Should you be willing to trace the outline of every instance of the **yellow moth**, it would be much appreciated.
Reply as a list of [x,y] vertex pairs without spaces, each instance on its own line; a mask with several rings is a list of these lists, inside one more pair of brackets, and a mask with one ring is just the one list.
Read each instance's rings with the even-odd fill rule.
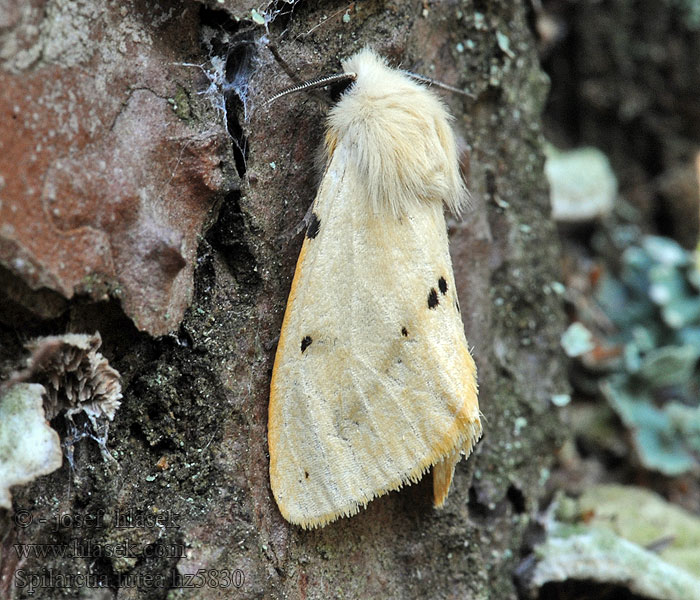
[[460,454],[468,455],[481,434],[477,394],[476,369],[465,338],[449,252],[443,204],[456,213],[465,205],[467,193],[459,172],[456,145],[447,110],[433,93],[387,63],[370,49],[364,49],[342,63],[347,79],[353,80],[329,114],[325,144],[325,169],[295,272],[282,327],[271,382],[268,430],[271,487],[280,510],[286,520],[306,528],[322,526],[342,516],[353,515],[374,498],[418,480],[432,466],[435,506],[444,504]]

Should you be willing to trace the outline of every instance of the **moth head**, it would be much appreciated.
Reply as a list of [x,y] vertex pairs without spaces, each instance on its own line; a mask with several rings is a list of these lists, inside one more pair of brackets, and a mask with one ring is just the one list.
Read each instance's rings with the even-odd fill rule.
[[457,214],[467,202],[467,191],[459,171],[457,147],[451,124],[452,119],[442,101],[431,91],[404,72],[390,67],[385,60],[368,47],[342,62],[345,73],[355,75],[351,85],[347,85],[329,114],[326,141],[327,160],[341,147],[348,164],[347,168],[357,169],[358,180],[365,182],[367,195],[374,210],[380,213],[388,211],[398,217],[410,211],[411,205],[423,202],[441,202]]
[[[343,73],[322,77],[287,88],[268,100],[268,104],[288,94],[328,86],[336,105],[329,111],[323,160],[327,164],[338,149],[342,149],[347,168],[355,169],[359,181],[365,182],[365,195],[375,213],[392,213],[397,218],[411,210],[412,206],[424,202],[444,203],[453,213],[459,214],[468,202],[468,194],[459,169],[457,146],[451,124],[452,118],[442,101],[431,91],[417,81],[435,81],[393,68],[371,48],[365,48],[342,62]],[[438,85],[459,93],[463,91],[440,84]]]

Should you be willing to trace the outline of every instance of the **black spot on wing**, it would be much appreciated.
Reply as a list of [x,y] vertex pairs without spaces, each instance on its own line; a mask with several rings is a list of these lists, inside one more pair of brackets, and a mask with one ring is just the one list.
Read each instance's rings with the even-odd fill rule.
[[438,281],[438,284],[440,292],[444,295],[447,293],[448,286],[446,281],[444,277],[440,277]]
[[301,351],[303,354],[305,350],[311,345],[313,340],[310,336],[305,336],[301,341]]
[[313,239],[317,236],[320,229],[320,220],[316,214],[312,212],[311,219],[306,232],[306,238]]
[[305,471],[305,478],[307,479],[309,478],[309,474],[308,471]]
[[433,287],[428,295],[428,305],[429,309],[433,309],[437,307],[439,303],[437,292]]
[[407,337],[408,337],[408,331],[406,327],[402,327],[401,332],[402,336]]

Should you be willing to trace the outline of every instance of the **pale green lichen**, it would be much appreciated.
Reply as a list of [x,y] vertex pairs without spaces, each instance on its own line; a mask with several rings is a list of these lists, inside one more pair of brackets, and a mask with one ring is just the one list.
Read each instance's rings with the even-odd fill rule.
[[633,593],[650,599],[667,600],[685,600],[689,598],[700,598],[700,549],[700,519],[667,502],[652,492],[631,486],[611,485],[600,485],[588,488],[578,500],[561,495],[557,498],[545,522],[547,533],[546,541],[535,548],[536,564],[530,584],[533,594],[548,582],[572,579],[619,585],[629,589]]
[[[673,476],[698,468],[697,451],[700,446],[700,427],[693,424],[700,422],[700,404],[697,393],[700,388],[700,370],[697,365],[700,354],[700,292],[695,282],[698,272],[694,257],[673,240],[658,236],[644,236],[627,247],[622,256],[622,266],[618,276],[604,275],[596,292],[596,301],[617,328],[605,342],[622,349],[619,361],[611,366],[615,371],[600,384],[605,398],[631,432],[636,453],[644,467]],[[679,418],[678,406],[682,406],[683,418]]]
[[565,222],[579,222],[592,220],[611,211],[617,195],[617,180],[606,156],[595,148],[581,148],[561,153],[551,146],[546,149],[547,157],[545,165],[545,173],[550,185],[550,195],[552,207],[552,215],[555,220]]
[[586,522],[589,526],[604,528],[629,541],[644,547],[658,546],[655,551],[661,559],[683,569],[692,574],[700,574],[700,518],[665,500],[654,492],[638,487],[609,484],[594,486],[586,490],[578,500],[579,514],[589,514],[594,515]]
[[595,346],[592,334],[581,322],[573,322],[561,336],[561,345],[568,357],[574,357],[580,356],[594,349]]
[[692,30],[700,29],[700,0],[671,0],[671,2],[677,4],[682,11],[685,23],[688,28]]
[[251,11],[251,18],[253,22],[259,25],[265,25],[266,22],[265,15],[260,13],[259,11],[254,8]]
[[171,103],[173,110],[180,120],[186,121],[191,120],[192,114],[188,96],[184,88],[178,87],[176,94]]
[[585,580],[624,586],[634,593],[650,599],[665,600],[687,600],[691,598],[700,598],[700,581],[687,572],[662,560],[655,554],[606,530],[586,527],[557,526],[550,537],[537,550],[538,562],[533,575],[531,586],[535,590],[552,581]]

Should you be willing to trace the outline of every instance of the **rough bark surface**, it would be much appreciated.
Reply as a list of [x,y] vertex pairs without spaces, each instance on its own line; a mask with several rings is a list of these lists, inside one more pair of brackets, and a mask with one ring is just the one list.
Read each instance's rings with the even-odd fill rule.
[[[108,585],[98,593],[85,585],[59,590],[38,584],[31,597],[178,598],[316,598],[345,597],[516,598],[512,572],[536,509],[560,435],[550,396],[568,390],[558,344],[564,317],[556,291],[558,249],[542,169],[540,117],[548,85],[538,63],[525,2],[484,2],[275,2],[261,15],[248,2],[159,3],[164,26],[143,29],[163,55],[149,69],[162,65],[160,97],[178,99],[177,126],[229,141],[199,149],[195,162],[218,166],[204,187],[211,196],[197,224],[181,221],[182,233],[199,235],[197,257],[185,257],[193,275],[193,300],[180,325],[167,319],[166,337],[151,338],[116,293],[101,304],[58,288],[39,289],[10,266],[1,274],[14,301],[2,305],[2,368],[8,372],[21,358],[21,340],[43,333],[100,331],[104,353],[123,375],[124,401],[112,425],[107,446],[114,460],[104,460],[98,445],[88,438],[74,442],[72,459],[56,472],[14,492],[14,515],[0,511],[0,597],[29,598],[28,585],[19,586],[15,573],[90,574]],[[302,236],[302,221],[316,190],[315,156],[322,139],[324,105],[301,93],[266,107],[264,99],[290,82],[265,42],[273,42],[285,62],[305,78],[338,71],[340,59],[369,43],[396,64],[471,91],[473,98],[445,95],[464,143],[463,161],[474,203],[463,220],[450,222],[451,248],[466,330],[477,363],[485,434],[472,458],[459,464],[445,509],[431,508],[431,478],[371,502],[365,512],[307,533],[284,522],[269,491],[266,433],[268,388],[276,342]],[[158,111],[121,111],[147,133],[123,159],[129,162],[160,133]],[[18,557],[15,545],[46,544],[62,547],[77,538],[85,555],[42,558]],[[119,40],[89,28],[75,44],[87,50],[117,51]],[[43,9],[38,36],[51,36],[53,12],[63,2],[37,2]],[[148,67],[127,53],[120,60],[133,63],[120,89],[128,88]],[[196,64],[185,83],[165,75],[172,62]],[[53,200],[59,208],[79,191],[63,185]],[[136,2],[127,10],[152,25],[151,13]],[[118,20],[123,4],[104,2],[101,10]],[[152,196],[155,182],[132,181],[142,196]],[[64,439],[71,432],[60,415],[51,422]],[[4,22],[2,36],[15,34],[20,20]],[[51,75],[59,86],[68,67],[57,66]],[[186,170],[178,179],[191,195],[192,179]],[[18,525],[16,514],[31,515],[29,526]],[[43,63],[39,60],[17,72],[34,72]],[[210,85],[218,76],[226,94]],[[80,169],[98,168],[83,157]],[[6,186],[15,174],[2,171]],[[265,27],[259,17],[277,17]],[[37,172],[37,189],[47,175]],[[76,65],[89,68],[79,55]]]

